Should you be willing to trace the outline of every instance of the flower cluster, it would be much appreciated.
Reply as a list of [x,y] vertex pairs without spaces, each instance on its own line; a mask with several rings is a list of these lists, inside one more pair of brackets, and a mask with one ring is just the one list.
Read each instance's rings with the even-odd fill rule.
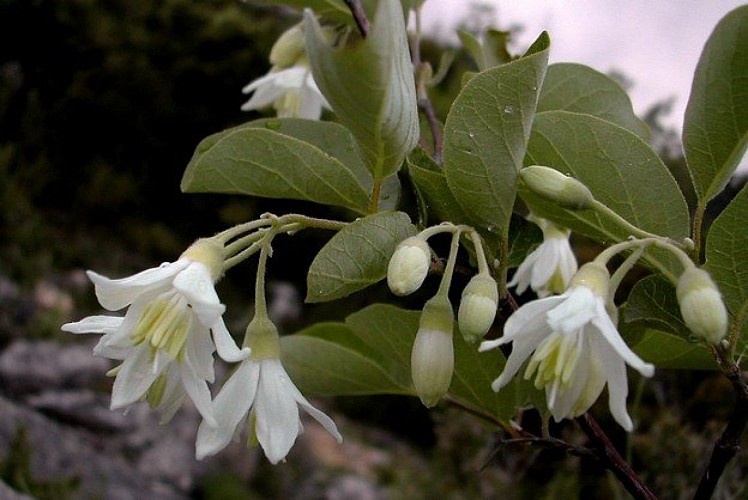
[[[88,275],[95,286],[97,298],[104,308],[113,311],[128,308],[124,316],[91,316],[80,321],[63,325],[62,330],[74,333],[103,333],[93,354],[122,362],[111,373],[115,375],[111,401],[111,409],[123,408],[143,400],[161,412],[162,423],[169,422],[188,394],[203,418],[198,434],[196,452],[198,458],[213,454],[224,448],[235,434],[238,423],[249,414],[253,432],[271,462],[275,464],[287,455],[301,429],[297,405],[301,406],[324,426],[338,441],[342,439],[331,419],[311,405],[300,393],[286,373],[279,359],[278,334],[271,322],[251,322],[244,348],[238,349],[221,318],[226,308],[220,302],[214,286],[222,274],[224,262],[224,246],[216,239],[203,239],[196,242],[176,261],[122,279],[112,280],[89,270]],[[215,382],[213,353],[217,352],[222,360],[240,364],[213,401],[207,384]]]

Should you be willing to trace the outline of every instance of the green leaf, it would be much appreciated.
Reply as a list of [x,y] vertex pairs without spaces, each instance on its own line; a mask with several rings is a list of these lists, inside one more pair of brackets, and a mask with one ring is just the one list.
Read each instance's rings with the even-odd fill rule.
[[401,7],[397,0],[381,0],[368,37],[352,47],[334,48],[329,46],[316,19],[310,13],[305,15],[305,39],[314,79],[339,119],[352,133],[375,180],[382,180],[399,169],[407,153],[415,147],[419,137],[419,128],[412,63],[410,57]]
[[[391,305],[374,304],[348,317],[346,323],[369,348],[369,355],[384,367],[397,383],[409,388],[410,393],[414,394],[411,384],[410,361],[412,346],[418,329],[421,312],[405,310]],[[497,394],[492,391],[490,384],[499,374],[503,368],[505,360],[499,351],[478,354],[476,346],[465,343],[458,334],[454,338],[455,360],[455,370],[448,395],[454,400],[467,407],[506,423],[514,413],[518,395],[516,385],[512,384]]]
[[407,393],[391,378],[390,373],[360,350],[350,345],[350,339],[356,339],[355,335],[346,325],[339,323],[321,323],[313,326],[293,335],[281,337],[282,362],[290,377],[303,393],[319,395],[361,395],[391,393]]
[[729,205],[714,221],[707,237],[706,246],[706,262],[704,267],[709,271],[717,283],[722,293],[732,321],[741,325],[740,336],[737,340],[737,351],[739,355],[745,353],[748,346],[748,325],[745,319],[748,312],[748,224],[748,185],[745,185]]
[[410,362],[412,346],[419,326],[420,311],[409,311],[391,305],[381,304],[374,304],[346,317],[346,325],[354,331],[357,338],[367,346],[369,355],[379,363],[401,387],[407,387],[413,395]]
[[304,200],[345,207],[364,214],[368,205],[368,195],[349,168],[333,157],[311,144],[270,130],[250,127],[241,127],[209,136],[200,143],[186,169],[180,186],[184,192],[198,192],[231,193],[265,197]]
[[453,195],[466,212],[498,234],[506,235],[516,195],[518,172],[522,165],[538,98],[547,64],[549,41],[545,32],[531,48],[532,53],[516,61],[484,71],[474,76],[463,88],[453,104],[446,121],[444,152],[446,180]]
[[727,14],[718,24],[704,47],[696,69],[690,97],[686,109],[683,133],[683,141],[687,162],[693,178],[699,204],[703,206],[723,189],[745,153],[748,142],[748,6],[742,6]]
[[[602,203],[632,224],[646,231],[679,240],[689,236],[689,216],[686,203],[674,178],[651,147],[630,131],[594,116],[563,111],[551,111],[537,114],[525,163],[549,166],[574,177],[586,185],[598,201]],[[630,236],[630,232],[613,218],[592,210],[564,210],[554,203],[544,200],[524,188],[519,193],[534,213],[604,243],[623,241]],[[672,256],[663,252],[653,252],[649,262],[662,269],[680,270]]]
[[537,112],[561,110],[593,115],[626,128],[645,140],[649,138],[649,128],[634,112],[630,98],[617,82],[606,75],[584,65],[571,63],[557,63],[549,66],[541,91]]
[[710,352],[703,344],[690,342],[678,336],[656,330],[646,329],[637,341],[630,344],[632,350],[644,360],[654,364],[657,368],[668,369],[714,370],[718,368]]
[[686,338],[690,335],[690,329],[683,323],[674,287],[670,282],[659,276],[653,275],[638,281],[633,287],[625,304],[620,311],[623,320],[627,323],[647,326]]
[[476,345],[466,343],[458,333],[454,337],[455,363],[455,370],[448,394],[455,400],[464,406],[485,414],[507,425],[526,396],[518,389],[523,385],[515,380],[497,393],[491,389],[491,384],[499,375],[505,366],[505,359],[499,350],[482,353],[478,353]]
[[338,299],[371,285],[383,279],[386,275],[389,260],[396,246],[404,239],[416,233],[416,228],[412,225],[408,216],[400,212],[382,212],[358,220],[348,225],[334,236],[319,252],[310,266],[307,278],[307,302],[323,302]]
[[436,218],[438,222],[447,221],[459,223],[471,224],[471,218],[457,202],[449,189],[445,175],[421,149],[417,149],[408,156],[408,172],[413,183],[425,202],[429,214]]
[[[266,128],[311,144],[333,157],[349,168],[363,188],[370,193],[373,187],[373,179],[354,144],[352,134],[339,123],[291,118],[265,118],[246,123],[240,127]],[[400,183],[396,176],[389,176],[384,182],[381,190],[379,207],[381,211],[394,209],[398,202],[400,191]]]

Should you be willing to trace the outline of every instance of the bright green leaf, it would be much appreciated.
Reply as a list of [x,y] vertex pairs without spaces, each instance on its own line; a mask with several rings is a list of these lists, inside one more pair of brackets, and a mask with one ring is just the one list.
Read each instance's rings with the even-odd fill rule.
[[316,19],[310,14],[305,15],[305,35],[307,51],[315,80],[342,124],[351,131],[375,180],[382,180],[399,169],[407,153],[415,147],[419,137],[419,129],[413,72],[406,35],[401,6],[397,0],[381,0],[367,38],[351,47],[333,48],[328,44]]
[[347,344],[356,337],[346,325],[338,323],[324,323],[315,325],[296,334],[281,338],[282,362],[290,377],[303,393],[319,395],[360,395],[389,393],[394,394],[406,392],[392,379],[389,372],[365,354]]
[[474,218],[498,234],[506,235],[516,195],[518,171],[521,167],[530,133],[538,97],[547,65],[549,41],[546,34],[542,34],[527,56],[510,63],[486,70],[474,76],[463,88],[453,104],[446,121],[444,150],[445,172],[449,187],[458,203]]
[[748,347],[748,325],[745,318],[748,313],[748,188],[744,186],[735,198],[713,223],[707,237],[706,246],[706,262],[705,267],[712,275],[721,290],[732,320],[739,322],[742,326],[737,352],[742,355]]
[[748,6],[742,6],[727,14],[715,28],[703,50],[695,72],[691,93],[686,110],[683,133],[683,142],[688,165],[692,175],[700,205],[703,206],[723,189],[745,153],[748,142]]
[[416,230],[405,213],[397,212],[382,212],[358,220],[348,225],[334,236],[320,251],[310,266],[307,278],[307,302],[323,302],[338,299],[371,285],[383,279],[386,275],[389,260],[396,246],[404,239],[415,234]]
[[[350,9],[348,8],[343,0],[251,0],[251,3],[261,5],[274,5],[299,9],[309,8],[313,9],[316,14],[333,21],[353,24],[353,20]],[[362,4],[367,14],[372,15],[375,11],[377,0],[362,0]],[[406,11],[406,3],[403,3],[403,11]],[[406,0],[407,5],[411,4]]]
[[413,183],[425,202],[428,213],[435,216],[436,220],[429,219],[431,223],[446,221],[470,224],[470,218],[457,202],[449,189],[445,175],[422,150],[416,149],[408,158],[408,172]]
[[630,98],[619,84],[606,75],[582,64],[566,63],[557,63],[549,66],[541,91],[537,112],[562,110],[593,115],[621,126],[633,132],[644,140],[648,140],[649,130],[647,126],[634,112]]
[[368,205],[368,195],[349,168],[333,157],[311,144],[267,129],[247,127],[240,127],[205,138],[198,146],[183,176],[181,187],[184,192],[199,192],[230,193],[275,198],[304,200],[350,208],[364,214]]
[[[552,167],[579,180],[589,188],[596,199],[635,226],[655,234],[681,240],[689,235],[689,216],[686,203],[674,178],[651,147],[630,131],[594,116],[563,111],[549,111],[536,115],[525,163]],[[623,241],[631,235],[630,231],[612,218],[593,210],[568,211],[524,189],[519,193],[535,214],[605,243]],[[663,252],[651,252],[657,257],[649,260],[654,266],[676,272],[680,269],[671,256]]]
[[[240,127],[266,128],[311,144],[340,161],[353,173],[361,186],[368,192],[372,192],[373,182],[371,174],[363,162],[358,151],[354,145],[352,134],[339,123],[290,118],[265,118],[246,123]],[[394,209],[398,202],[400,191],[400,183],[396,176],[389,176],[384,182],[381,190],[379,207],[381,211]]]
[[346,325],[354,331],[357,338],[367,345],[370,356],[383,366],[393,379],[402,387],[412,388],[410,365],[411,350],[419,324],[420,311],[409,311],[391,305],[381,304],[373,304],[351,315],[346,318]]
[[644,360],[654,364],[657,368],[670,369],[715,370],[717,366],[710,352],[703,344],[690,342],[679,336],[656,330],[647,329],[636,342],[631,345],[632,350]]
[[668,281],[659,276],[654,275],[643,279],[636,283],[630,293],[627,301],[621,310],[622,321],[647,326],[686,338],[690,335],[690,331],[683,321],[680,312],[674,286]]

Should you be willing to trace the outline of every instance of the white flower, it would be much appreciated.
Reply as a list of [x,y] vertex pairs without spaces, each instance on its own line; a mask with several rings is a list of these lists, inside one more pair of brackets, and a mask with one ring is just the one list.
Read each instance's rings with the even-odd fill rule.
[[62,330],[74,333],[104,333],[94,350],[95,355],[123,361],[112,373],[116,375],[112,390],[111,409],[123,408],[144,398],[162,412],[164,422],[178,409],[186,391],[204,418],[212,420],[211,402],[207,382],[214,382],[213,352],[217,349],[220,356],[229,361],[238,361],[249,356],[250,349],[239,350],[230,336],[222,319],[225,306],[221,304],[214,288],[214,283],[220,275],[223,261],[222,246],[211,240],[198,240],[177,261],[146,270],[129,277],[113,280],[91,271],[87,274],[95,286],[97,298],[105,310],[116,311],[129,306],[124,317],[106,316],[92,316],[75,323],[64,324]]
[[243,93],[248,94],[254,92],[253,96],[240,108],[244,111],[257,110],[268,106],[272,104],[276,110],[278,117],[292,117],[318,120],[321,116],[323,107],[330,109],[328,102],[321,93],[313,78],[310,70],[306,64],[301,63],[285,69],[273,68],[267,75],[255,80],[243,88]]
[[535,388],[545,388],[547,405],[556,421],[578,416],[585,412],[600,395],[604,386],[608,385],[610,411],[617,422],[627,431],[632,431],[633,424],[625,406],[628,389],[625,363],[649,378],[654,374],[654,366],[641,360],[624,342],[606,310],[607,291],[609,275],[603,265],[592,263],[582,267],[565,294],[535,300],[521,307],[507,321],[502,339],[482,342],[479,351],[485,351],[513,341],[512,351],[502,373],[491,386],[497,392],[511,380],[528,358],[529,362],[525,371],[525,379],[535,376]]
[[538,223],[543,231],[544,240],[539,247],[529,254],[517,269],[512,279],[506,286],[517,286],[517,294],[523,293],[530,286],[541,298],[554,293],[562,293],[567,287],[571,279],[577,271],[577,262],[569,242],[569,231],[558,227],[545,219],[538,219]]
[[311,405],[291,381],[278,358],[268,358],[260,360],[248,359],[241,362],[214,400],[214,414],[218,425],[212,425],[205,419],[201,424],[198,431],[196,446],[196,457],[200,459],[218,452],[228,445],[232,438],[239,435],[242,429],[240,425],[245,419],[250,433],[254,432],[269,461],[274,464],[284,459],[293,445],[299,433],[303,431],[298,409],[299,405],[323,426],[339,443],[343,440],[331,418]]

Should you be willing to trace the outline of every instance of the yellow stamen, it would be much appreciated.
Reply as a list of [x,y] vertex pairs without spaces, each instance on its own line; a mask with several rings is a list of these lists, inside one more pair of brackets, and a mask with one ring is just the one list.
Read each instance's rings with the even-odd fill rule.
[[182,351],[192,324],[192,315],[186,298],[173,291],[161,295],[147,305],[131,334],[132,342],[137,345],[145,341],[149,343],[154,352],[160,349],[166,351],[172,358],[177,359],[181,356]]

